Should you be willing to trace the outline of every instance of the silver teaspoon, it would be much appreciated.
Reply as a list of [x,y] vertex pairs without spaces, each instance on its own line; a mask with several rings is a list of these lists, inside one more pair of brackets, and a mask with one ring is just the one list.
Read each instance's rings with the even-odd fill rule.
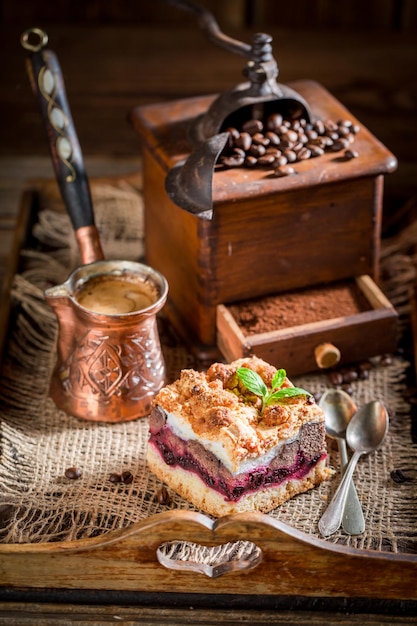
[[361,455],[372,452],[380,447],[388,431],[389,419],[385,408],[379,401],[372,401],[361,407],[351,420],[347,427],[346,434],[347,443],[354,452],[343,477],[336,491],[330,504],[319,521],[319,531],[324,536],[328,536],[337,531],[341,524],[346,498],[355,467]]
[[[320,399],[319,405],[323,410],[325,418],[325,422],[326,432],[329,437],[335,439],[337,443],[341,464],[342,476],[345,471],[348,464],[348,458],[346,444],[346,429],[352,417],[356,412],[357,408],[350,395],[342,390],[336,389],[327,389]],[[364,532],[365,526],[365,522],[361,504],[360,503],[355,486],[352,480],[348,489],[345,506],[342,519],[342,526],[345,532],[352,535],[358,535]]]

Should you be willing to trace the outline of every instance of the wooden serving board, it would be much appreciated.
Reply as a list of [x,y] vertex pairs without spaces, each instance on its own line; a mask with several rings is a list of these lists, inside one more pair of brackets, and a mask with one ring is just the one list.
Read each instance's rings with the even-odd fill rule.
[[[372,599],[417,600],[417,555],[395,555],[335,546],[323,540],[310,537],[262,514],[252,513],[233,515],[214,521],[202,514],[189,511],[172,511],[156,515],[121,531],[114,531],[97,538],[52,544],[0,545],[0,584],[13,587],[94,589],[180,592],[212,594],[262,594],[283,596],[330,597],[356,597]],[[208,546],[217,546],[239,540],[253,542],[262,550],[262,560],[252,569],[235,570],[216,577],[195,574],[195,569],[169,569],[158,562],[157,550],[164,542],[185,541]]]

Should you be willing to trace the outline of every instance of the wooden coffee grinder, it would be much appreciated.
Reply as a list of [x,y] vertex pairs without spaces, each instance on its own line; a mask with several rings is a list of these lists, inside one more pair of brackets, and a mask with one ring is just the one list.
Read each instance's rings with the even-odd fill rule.
[[[256,33],[250,46],[223,35],[210,13],[190,2],[175,0],[174,4],[194,13],[202,26],[218,44],[248,59],[244,71],[247,81],[219,95],[198,97],[138,107],[132,111],[132,122],[141,139],[143,152],[146,262],[165,275],[169,284],[169,297],[166,311],[172,322],[202,358],[216,358],[218,347],[227,359],[259,351],[246,347],[244,338],[230,338],[224,324],[218,329],[219,307],[243,300],[365,276],[372,286],[371,311],[363,325],[355,319],[355,342],[349,341],[349,332],[337,335],[337,324],[322,325],[311,341],[285,344],[282,351],[275,340],[272,348],[264,337],[261,355],[283,367],[294,361],[294,373],[314,369],[313,344],[336,339],[342,341],[341,358],[347,362],[392,350],[395,345],[395,312],[377,288],[384,175],[396,170],[396,158],[326,90],[315,82],[306,79],[286,86],[277,82],[278,68],[272,55],[271,36]],[[303,127],[312,130],[317,122],[348,120],[356,134],[347,133],[351,154],[346,153],[346,141],[329,149],[326,145],[308,158],[296,158],[288,171],[282,169],[282,158],[266,164],[235,160],[235,167],[225,167],[222,157],[229,149],[236,128],[240,132],[254,121],[261,121],[265,130],[270,120],[279,115],[287,129]],[[280,155],[293,146],[284,144],[281,136]],[[371,333],[378,340],[369,343]]]

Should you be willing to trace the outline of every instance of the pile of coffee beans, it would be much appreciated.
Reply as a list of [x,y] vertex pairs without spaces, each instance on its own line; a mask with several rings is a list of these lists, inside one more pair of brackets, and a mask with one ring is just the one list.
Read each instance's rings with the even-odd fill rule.
[[284,119],[280,113],[272,113],[264,122],[258,119],[251,119],[243,123],[241,129],[230,127],[225,130],[229,133],[229,139],[219,159],[219,163],[225,168],[246,167],[252,168],[259,167],[273,169],[275,176],[285,176],[296,172],[291,164],[320,156],[327,152],[339,152],[344,151],[343,158],[349,160],[357,157],[358,153],[351,147],[360,128],[350,120],[342,120],[335,122],[331,120],[316,120],[311,123],[304,118],[291,120]]

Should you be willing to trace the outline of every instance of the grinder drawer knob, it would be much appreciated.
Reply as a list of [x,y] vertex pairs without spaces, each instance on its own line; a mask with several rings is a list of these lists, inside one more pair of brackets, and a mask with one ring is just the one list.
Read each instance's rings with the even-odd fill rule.
[[329,368],[335,365],[340,361],[341,355],[340,350],[334,345],[330,343],[326,342],[318,345],[314,350],[315,358],[317,364],[319,368],[324,369]]

